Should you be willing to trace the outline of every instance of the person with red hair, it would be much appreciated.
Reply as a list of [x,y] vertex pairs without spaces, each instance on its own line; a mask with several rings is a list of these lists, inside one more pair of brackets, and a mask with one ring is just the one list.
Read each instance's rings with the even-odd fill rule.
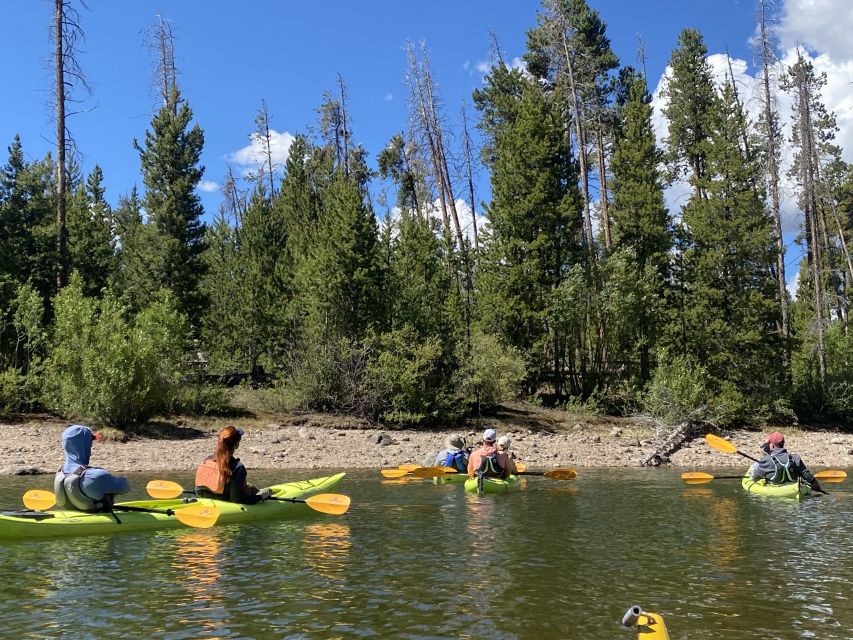
[[205,459],[197,469],[195,480],[196,492],[200,496],[244,504],[253,504],[268,499],[271,495],[270,488],[259,491],[247,483],[247,470],[240,460],[234,456],[243,435],[243,430],[233,426],[227,426],[218,433],[215,453]]

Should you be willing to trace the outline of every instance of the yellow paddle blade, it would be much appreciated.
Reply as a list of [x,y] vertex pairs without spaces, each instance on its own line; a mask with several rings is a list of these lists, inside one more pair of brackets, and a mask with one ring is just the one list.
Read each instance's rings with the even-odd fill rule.
[[23,503],[28,509],[37,510],[45,510],[50,508],[56,504],[56,499],[53,492],[44,490],[27,490],[23,497]]
[[147,493],[152,497],[158,499],[170,499],[180,496],[184,491],[182,486],[175,482],[162,480],[151,480],[146,486]]
[[175,510],[175,517],[181,522],[189,526],[197,528],[209,528],[215,524],[220,514],[219,509],[214,506],[210,506],[199,504],[193,504],[186,507],[182,507]]
[[558,468],[543,473],[543,476],[550,479],[561,480],[573,480],[577,475],[577,470],[574,468]]
[[327,493],[325,494],[318,494],[310,497],[305,500],[306,504],[313,509],[324,513],[337,515],[344,514],[349,508],[351,501],[350,497],[345,495]]
[[839,483],[844,481],[848,474],[842,470],[826,470],[815,473],[814,476],[821,481],[831,483]]
[[527,465],[524,463],[520,462],[516,462],[516,468],[518,472],[523,472],[527,470]]
[[456,474],[458,470],[448,467],[419,467],[412,472],[415,477],[422,478],[431,478],[442,477],[449,474]]
[[405,463],[399,465],[398,468],[401,469],[408,471],[412,471],[420,467],[422,465],[418,465],[413,463]]
[[405,476],[410,472],[404,469],[383,469],[379,471],[383,477],[390,478],[399,478]]
[[706,434],[705,439],[710,446],[720,451],[727,453],[738,453],[736,446],[723,438],[710,434]]
[[703,484],[709,482],[715,478],[712,474],[701,472],[685,472],[681,474],[681,479],[688,484]]

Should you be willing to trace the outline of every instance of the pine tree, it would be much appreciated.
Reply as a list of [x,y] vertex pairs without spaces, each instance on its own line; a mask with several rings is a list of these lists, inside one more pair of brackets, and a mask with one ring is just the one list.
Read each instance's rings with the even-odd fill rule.
[[771,270],[776,250],[771,222],[763,203],[764,195],[755,188],[760,182],[760,168],[755,160],[746,156],[740,144],[741,134],[747,127],[734,87],[728,82],[708,112],[711,125],[702,163],[702,179],[696,183],[704,198],[693,198],[683,211],[683,221],[687,231],[687,248],[684,254],[686,286],[683,322],[686,328],[686,351],[706,367],[721,398],[728,419],[751,420],[763,410],[765,415],[773,401],[779,397],[783,372],[779,356],[781,347],[777,326],[779,309],[775,301],[775,284]]
[[613,246],[615,252],[627,251],[630,271],[638,289],[642,288],[649,293],[634,315],[636,333],[631,343],[620,345],[623,350],[638,351],[640,383],[645,383],[649,380],[651,350],[656,345],[662,318],[662,308],[668,275],[669,252],[672,246],[672,237],[668,212],[665,206],[661,176],[658,168],[660,157],[651,120],[652,114],[651,100],[644,76],[628,68],[621,74],[627,100],[623,108],[621,129],[616,140],[612,163],[613,177]]
[[121,198],[114,214],[118,267],[113,284],[116,293],[131,310],[138,312],[146,308],[156,301],[158,294],[163,287],[161,275],[165,264],[165,252],[167,248],[158,229],[150,222],[143,222],[142,214],[143,204],[138,195],[137,188],[133,187],[129,195]]
[[379,301],[381,288],[379,255],[377,249],[377,224],[372,209],[364,202],[358,185],[339,173],[320,193],[321,211],[318,227],[317,242],[311,247],[300,276],[299,288],[308,314],[306,329],[310,334],[332,340],[336,337],[358,339],[379,320]]
[[84,295],[91,297],[98,297],[114,276],[116,265],[114,248],[115,242],[113,235],[111,210],[104,198],[105,191],[102,185],[103,176],[101,168],[96,166],[88,178],[86,184],[78,186],[69,205],[68,212],[68,250],[71,269],[80,272]]
[[537,388],[539,377],[551,371],[558,394],[562,393],[566,346],[561,335],[549,333],[547,315],[549,298],[562,281],[576,254],[580,202],[576,190],[577,178],[564,141],[564,129],[558,102],[549,103],[535,84],[524,79],[520,72],[499,65],[492,68],[483,89],[475,92],[475,104],[483,114],[482,127],[486,136],[483,161],[491,170],[492,200],[486,209],[490,227],[481,264],[479,306],[487,331],[496,333],[525,354],[530,364],[530,389]]
[[711,72],[706,58],[707,48],[700,33],[694,29],[684,29],[679,36],[679,48],[673,51],[670,59],[671,75],[666,85],[664,95],[669,100],[663,112],[669,122],[669,134],[667,140],[668,158],[673,168],[674,178],[683,175],[686,165],[690,171],[690,182],[696,197],[705,197],[703,184],[706,174],[707,143],[712,125],[710,118],[714,107],[715,93]]
[[224,371],[245,370],[247,357],[242,340],[246,332],[246,317],[242,299],[244,291],[244,279],[238,252],[238,231],[230,225],[223,211],[207,229],[206,248],[202,258],[205,263],[205,275],[201,284],[208,303],[202,319],[202,340],[210,371]]
[[204,171],[198,164],[204,142],[204,134],[197,124],[188,130],[192,117],[192,111],[186,102],[182,101],[177,88],[173,88],[168,103],[157,113],[152,122],[152,131],[146,131],[144,146],[134,140],[134,145],[140,154],[145,189],[144,206],[148,217],[160,233],[164,251],[159,284],[172,290],[177,298],[180,310],[190,317],[192,325],[196,327],[205,302],[199,288],[199,281],[203,274],[201,255],[204,248],[204,225],[200,218],[203,212],[199,198],[195,191]]

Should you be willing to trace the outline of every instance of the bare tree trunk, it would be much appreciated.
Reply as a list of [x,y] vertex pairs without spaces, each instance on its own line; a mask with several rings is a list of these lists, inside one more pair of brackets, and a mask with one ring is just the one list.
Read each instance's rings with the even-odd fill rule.
[[263,150],[269,179],[270,195],[270,201],[275,197],[275,191],[271,142],[271,137],[269,123],[269,112],[265,100],[262,99],[261,107],[255,119],[257,130],[256,132],[263,146]]
[[584,127],[582,121],[581,106],[574,77],[573,62],[570,55],[563,16],[561,16],[561,28],[567,75],[569,80],[571,99],[570,106],[578,149],[578,155],[580,174],[580,183],[584,214],[583,225],[585,239],[591,255],[594,255],[594,241],[593,237],[590,205],[588,168],[586,143]]
[[790,325],[785,268],[785,246],[782,231],[779,186],[778,152],[775,132],[778,126],[778,119],[773,104],[770,83],[770,65],[774,58],[767,31],[766,2],[760,0],[760,52],[762,63],[762,74],[764,101],[763,107],[767,131],[765,138],[771,200],[771,210],[774,226],[774,232],[777,248],[776,268],[777,284],[777,293],[779,300],[781,320],[781,336],[783,340],[783,356],[786,362],[790,362],[789,340],[790,336]]
[[350,174],[349,167],[349,143],[350,133],[348,127],[348,115],[346,105],[346,94],[345,85],[340,74],[338,74],[338,80],[340,91],[341,115],[341,122],[343,142],[343,157],[344,175],[348,178]]
[[438,158],[439,154],[426,104],[425,90],[423,86],[424,80],[416,56],[413,45],[410,43],[407,48],[407,54],[411,76],[410,83],[415,118],[419,123],[428,147],[443,221],[443,226],[445,233],[450,234],[450,221],[446,199],[446,190],[444,184],[444,173],[441,168]]
[[597,118],[598,127],[596,133],[597,154],[599,178],[600,182],[600,193],[602,213],[602,222],[604,234],[605,247],[609,252],[611,248],[611,234],[608,203],[607,171],[606,166],[605,151],[600,113]]
[[64,39],[65,5],[64,0],[55,0],[54,8],[55,50],[55,79],[57,156],[56,179],[56,199],[57,237],[56,241],[57,263],[57,289],[64,287],[67,281],[67,238],[66,215],[66,146],[65,127],[66,123],[65,104],[65,44]]
[[453,187],[448,168],[447,155],[445,148],[443,131],[438,112],[438,105],[434,93],[434,85],[431,76],[428,53],[422,44],[422,66],[423,78],[427,101],[426,105],[429,124],[432,128],[438,154],[439,168],[442,172],[443,176],[442,182],[445,188],[448,207],[457,237],[458,247],[460,252],[464,251],[464,241],[453,191]]
[[818,360],[821,385],[826,383],[826,369],[824,313],[823,274],[823,259],[819,233],[818,211],[815,172],[815,162],[817,157],[814,142],[810,111],[811,97],[801,77],[798,82],[799,104],[799,119],[800,139],[803,146],[802,153],[804,160],[802,169],[805,194],[807,227],[809,242],[808,253],[813,281],[818,343]]
[[174,97],[177,87],[177,72],[174,54],[174,38],[170,22],[158,14],[158,23],[153,30],[153,35],[149,35],[149,48],[156,51],[158,61],[155,65],[156,84],[163,101],[163,107],[170,106],[175,114],[177,111],[177,102]]
[[224,201],[223,205],[226,212],[230,212],[234,218],[236,232],[238,233],[242,227],[246,204],[245,199],[242,194],[238,191],[237,183],[234,177],[232,167],[228,164],[226,176],[222,189],[224,197]]
[[463,125],[463,145],[465,157],[467,179],[471,211],[473,235],[473,241],[475,254],[479,253],[477,222],[475,207],[475,197],[473,181],[473,156],[470,137],[468,131],[468,127],[464,100],[461,109]]

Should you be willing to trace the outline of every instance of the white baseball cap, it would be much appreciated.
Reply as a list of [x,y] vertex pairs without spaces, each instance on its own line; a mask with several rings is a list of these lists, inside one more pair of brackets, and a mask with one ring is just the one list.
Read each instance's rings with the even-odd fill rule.
[[492,428],[484,430],[483,437],[483,442],[494,442],[497,438],[496,430]]

